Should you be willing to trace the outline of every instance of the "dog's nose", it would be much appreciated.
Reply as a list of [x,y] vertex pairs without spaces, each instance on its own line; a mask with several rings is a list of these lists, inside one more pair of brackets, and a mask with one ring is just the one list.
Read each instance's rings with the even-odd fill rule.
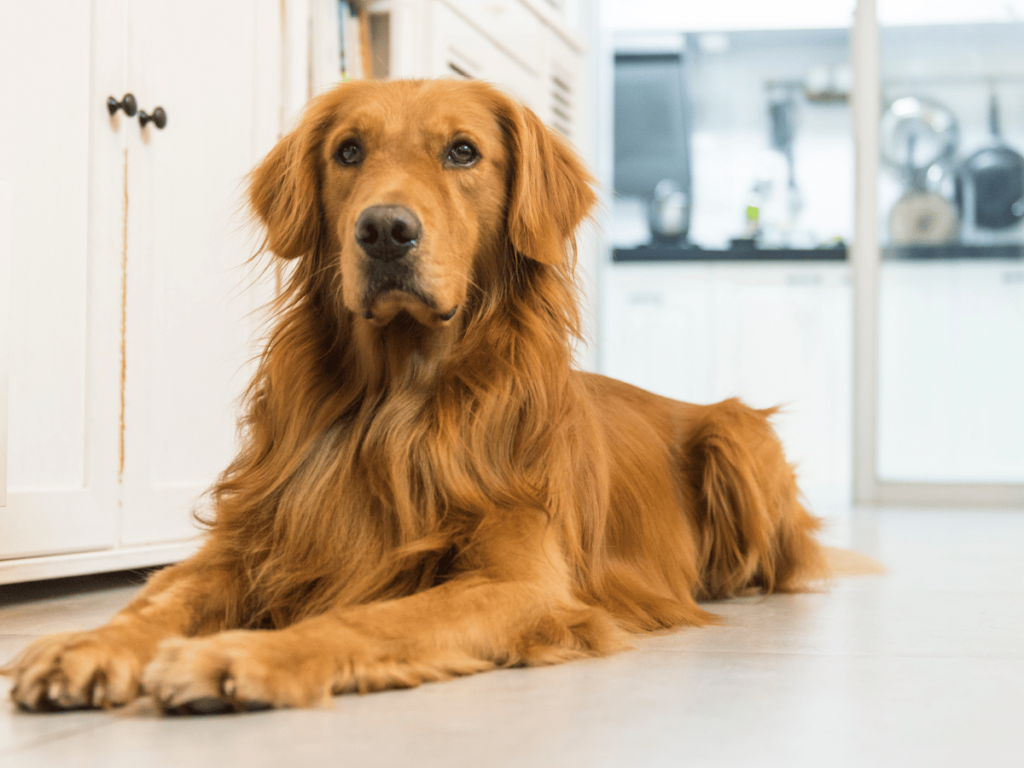
[[355,230],[356,240],[368,257],[382,261],[393,261],[404,257],[419,241],[422,235],[422,226],[416,215],[406,207],[395,205],[376,205],[365,209],[357,219]]

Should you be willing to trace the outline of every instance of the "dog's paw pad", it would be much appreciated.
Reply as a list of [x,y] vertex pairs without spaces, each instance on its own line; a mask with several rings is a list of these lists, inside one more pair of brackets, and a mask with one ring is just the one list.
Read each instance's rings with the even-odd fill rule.
[[273,703],[265,701],[252,700],[254,701],[248,701],[241,703],[242,710],[246,712],[254,712],[267,710],[273,708]]
[[234,707],[230,702],[215,696],[206,696],[182,703],[167,710],[167,714],[184,715],[204,715],[219,714],[234,711]]

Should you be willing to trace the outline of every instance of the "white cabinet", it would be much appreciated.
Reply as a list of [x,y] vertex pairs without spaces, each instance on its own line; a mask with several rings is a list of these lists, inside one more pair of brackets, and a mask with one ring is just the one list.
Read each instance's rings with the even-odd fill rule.
[[256,243],[246,243],[239,210],[245,175],[261,155],[253,140],[256,82],[254,76],[256,15],[250,0],[151,2],[140,0],[130,5],[128,61],[124,87],[138,93],[144,107],[163,106],[169,118],[166,129],[127,130],[128,206],[127,251],[124,491],[120,543],[138,545],[183,538],[195,532],[185,512],[234,455],[235,402],[247,382],[246,361],[255,354],[254,300],[246,286],[252,275],[244,266]]
[[851,478],[852,351],[851,298],[848,269],[845,264],[716,264],[701,262],[665,264],[610,264],[602,273],[601,372],[676,399],[705,404],[736,395],[755,407],[784,406],[774,421],[804,489],[814,499],[838,499],[848,495]]
[[[514,37],[502,48],[465,17],[439,0],[429,2],[430,28],[435,32],[428,41],[430,56],[426,75],[430,77],[457,76],[486,80],[500,85],[511,95],[537,110],[541,100],[537,74],[523,64],[522,60],[511,55],[508,51],[518,49],[512,44],[521,41]],[[537,20],[537,35],[532,51],[540,51],[540,22]],[[509,8],[520,8],[517,3],[509,2]],[[524,9],[520,10],[528,19],[533,17]]]
[[889,262],[881,264],[879,298],[878,476],[882,481],[987,483],[1024,483],[1024,267],[1018,262]]
[[12,219],[11,184],[7,181],[0,178],[0,515],[7,503],[7,422],[8,414],[7,403],[9,348],[9,277]]
[[[309,5],[301,0],[108,0],[68,3],[59,14],[47,3],[7,3],[0,21],[0,103],[6,104],[0,131],[0,242],[4,236],[3,190],[10,198],[9,294],[7,334],[8,408],[3,408],[0,364],[0,423],[8,438],[6,506],[0,496],[0,583],[170,562],[188,553],[197,535],[189,512],[234,453],[237,399],[248,382],[258,334],[256,310],[269,293],[266,286],[249,287],[253,272],[245,266],[259,242],[248,235],[242,202],[246,174],[272,145],[311,91],[305,57],[310,40]],[[573,137],[582,48],[551,11],[521,0],[386,0],[391,17],[393,77],[470,76],[492,80],[535,109],[550,124]],[[167,114],[166,128],[140,127],[138,117],[107,113],[106,100],[130,92],[147,113],[160,106]]]
[[[109,195],[89,194],[100,176],[119,178],[124,161],[118,145],[127,123],[107,120],[102,102],[96,103],[90,76],[94,61],[101,70],[99,51],[105,45],[123,46],[119,28],[105,27],[90,36],[93,14],[88,3],[71,3],[58,15],[47,4],[27,3],[6,6],[0,30],[0,99],[6,106],[0,125],[0,177],[9,183],[11,210],[9,281],[9,391],[7,414],[7,505],[0,513],[0,557],[105,548],[116,545],[118,504],[117,473],[120,247],[101,248],[105,222],[90,222],[91,210],[109,208],[110,227],[117,230],[121,207],[112,202],[122,186],[114,181]],[[110,151],[109,169],[91,162],[102,146]],[[105,133],[96,132],[103,121]]]
[[711,335],[714,321],[713,271],[711,267],[695,264],[676,269],[652,265],[634,265],[622,266],[612,264],[603,269],[600,362],[601,372],[663,395],[692,402],[710,402],[713,397],[715,368],[711,357],[713,349]]
[[585,52],[582,42],[567,30],[556,14],[541,4],[519,0],[497,0],[485,3],[474,0],[377,0],[371,6],[390,15],[390,70],[392,77],[462,77],[485,80],[497,85],[532,109],[552,127],[573,139],[581,100],[581,62]]
[[[468,19],[499,49],[517,61],[520,66],[535,75],[541,75],[542,57],[537,56],[543,45],[544,24],[532,10],[518,0],[492,0],[486,3],[475,0],[446,0],[448,4],[464,18]],[[440,28],[435,28],[437,37],[444,35]]]
[[582,86],[582,61],[580,49],[568,42],[566,38],[550,29],[546,29],[544,37],[544,51],[542,76],[544,100],[539,106],[538,114],[551,126],[571,140],[578,140],[577,122],[583,97]]
[[[244,264],[255,248],[238,216],[246,173],[269,147],[265,128],[280,82],[255,76],[268,68],[256,41],[277,16],[277,3],[243,0],[159,2],[113,0],[101,3],[71,3],[58,15],[46,3],[8,5],[0,32],[0,100],[16,107],[0,123],[0,178],[8,182],[11,200],[10,300],[7,506],[0,508],[0,582],[166,562],[184,553],[196,531],[189,520],[191,506],[232,457],[236,400],[247,380],[256,302]],[[110,117],[105,100],[129,92],[147,113],[163,106],[168,119],[163,131],[120,112]]]

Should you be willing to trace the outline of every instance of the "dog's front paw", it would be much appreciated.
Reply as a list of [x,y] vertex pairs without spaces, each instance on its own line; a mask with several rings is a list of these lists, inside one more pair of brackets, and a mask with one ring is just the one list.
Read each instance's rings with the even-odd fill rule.
[[171,639],[161,644],[155,657],[143,673],[143,687],[168,714],[210,714],[260,710],[275,707],[309,707],[322,704],[330,698],[332,671],[329,657],[299,646],[279,632],[255,631],[229,631],[198,639]]
[[127,704],[140,694],[141,672],[151,653],[152,643],[116,628],[107,627],[89,631],[68,633],[39,638],[0,672],[15,679],[10,694],[15,703],[25,711],[47,711],[120,706]]

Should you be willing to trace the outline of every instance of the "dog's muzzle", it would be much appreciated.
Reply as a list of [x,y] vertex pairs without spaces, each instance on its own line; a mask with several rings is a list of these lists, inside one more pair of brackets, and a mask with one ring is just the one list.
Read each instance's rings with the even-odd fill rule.
[[363,318],[380,325],[386,325],[403,309],[424,325],[435,326],[454,318],[459,306],[445,311],[439,310],[435,300],[422,289],[417,274],[415,251],[423,235],[423,227],[418,217],[408,207],[397,205],[377,205],[366,208],[358,217],[355,227],[356,242],[367,258],[363,268],[365,284]]

